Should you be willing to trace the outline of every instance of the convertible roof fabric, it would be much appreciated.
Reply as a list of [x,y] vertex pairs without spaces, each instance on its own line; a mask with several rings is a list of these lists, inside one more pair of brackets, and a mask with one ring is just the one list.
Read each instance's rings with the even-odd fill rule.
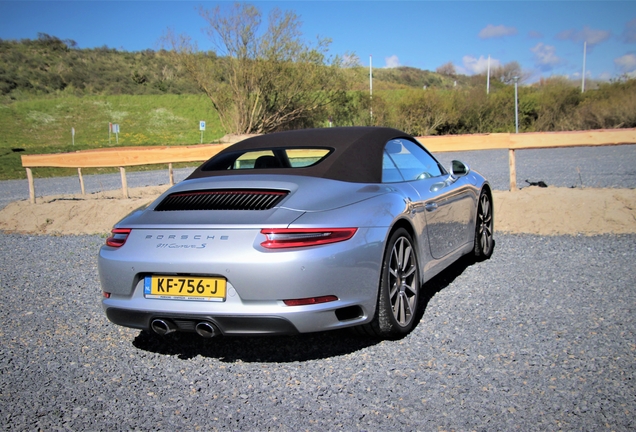
[[[396,129],[380,127],[336,127],[338,128],[309,129],[280,132],[249,138],[233,145],[220,152],[195,170],[187,179],[217,176],[254,174],[280,174],[310,176],[357,183],[380,183],[382,176],[382,161],[385,144],[391,139],[404,138],[417,142],[412,136]],[[216,161],[222,161],[234,154],[257,150],[277,149],[275,148],[326,148],[333,149],[332,153],[319,163],[308,167],[298,168],[276,168],[243,170],[215,169]]]

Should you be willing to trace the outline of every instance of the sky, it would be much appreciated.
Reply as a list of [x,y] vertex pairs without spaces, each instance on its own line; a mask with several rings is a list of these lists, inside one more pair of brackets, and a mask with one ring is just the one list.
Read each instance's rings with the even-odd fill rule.
[[[331,39],[329,54],[341,56],[355,54],[363,66],[378,68],[405,66],[433,71],[451,61],[457,72],[468,75],[484,73],[489,64],[494,67],[517,61],[530,83],[551,76],[562,76],[581,81],[585,59],[585,79],[606,80],[614,79],[626,74],[636,77],[636,1],[411,1],[251,1],[266,17],[271,10],[293,11],[300,19],[304,38],[312,44],[318,37]],[[178,34],[186,34],[196,41],[200,49],[211,50],[214,46],[205,33],[206,22],[199,15],[198,8],[230,7],[234,2],[186,1],[54,1],[8,1],[0,0],[0,40],[36,39],[41,32],[64,40],[73,39],[79,48],[107,47],[130,51],[160,48],[160,38],[169,29]]]

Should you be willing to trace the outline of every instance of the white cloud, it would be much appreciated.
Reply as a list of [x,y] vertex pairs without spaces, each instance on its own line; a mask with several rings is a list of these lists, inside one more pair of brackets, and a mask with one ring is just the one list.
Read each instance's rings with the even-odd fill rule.
[[556,48],[550,45],[546,45],[542,43],[539,43],[530,49],[534,54],[535,65],[543,71],[548,71],[563,62],[556,54]]
[[623,40],[628,43],[636,43],[636,17],[626,24],[626,27],[623,33]]
[[591,45],[595,45],[599,43],[604,41],[610,37],[611,32],[602,30],[595,30],[588,27],[585,27],[582,33],[585,41]]
[[561,40],[569,40],[578,41],[576,37],[576,31],[572,29],[568,30],[565,30],[561,32],[557,35],[557,38]]
[[508,27],[501,25],[495,26],[490,24],[480,31],[478,35],[481,39],[498,38],[507,36],[516,35],[518,30],[514,27]]
[[615,59],[614,62],[618,69],[623,73],[631,74],[636,72],[636,54],[627,54],[623,56]]
[[535,31],[531,31],[528,33],[528,37],[532,39],[541,39],[544,37],[542,33]]
[[[463,74],[478,74],[487,72],[488,68],[488,58],[483,56],[476,58],[472,56],[467,55],[462,58],[463,67],[458,67],[458,73]],[[491,69],[501,66],[501,61],[491,58],[490,61],[490,65]]]
[[600,43],[606,40],[611,36],[611,32],[603,30],[598,30],[585,26],[583,30],[579,31],[573,30],[575,29],[566,30],[558,34],[557,37],[562,40],[570,40],[574,42],[586,42],[591,47]]
[[395,68],[400,66],[399,60],[396,54],[385,58],[385,67],[388,68]]

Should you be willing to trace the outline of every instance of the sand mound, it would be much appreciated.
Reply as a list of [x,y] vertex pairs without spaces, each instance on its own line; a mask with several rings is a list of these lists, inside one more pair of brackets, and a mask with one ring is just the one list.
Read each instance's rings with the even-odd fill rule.
[[[495,228],[498,232],[539,234],[544,235],[569,235],[582,234],[586,235],[636,233],[636,189],[581,189],[528,187],[514,192],[494,191],[495,213]],[[0,211],[0,230],[20,233],[66,235],[71,234],[107,234],[115,223],[135,209],[148,204],[166,190],[167,186],[130,189],[128,199],[123,199],[121,191],[110,191],[87,195],[69,195],[38,198],[36,204],[31,204],[27,201],[19,201],[10,204]]]

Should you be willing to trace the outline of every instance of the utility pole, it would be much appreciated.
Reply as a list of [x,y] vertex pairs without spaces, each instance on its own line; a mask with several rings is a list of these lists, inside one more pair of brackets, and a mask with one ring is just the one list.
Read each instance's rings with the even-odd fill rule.
[[518,76],[514,76],[515,88],[515,127],[516,133],[519,133],[518,120]]
[[369,79],[370,85],[370,124],[373,125],[373,120],[372,101],[372,91],[373,87],[372,78],[372,55],[370,55]]
[[487,94],[489,94],[490,82],[490,61],[491,59],[489,54],[488,59],[487,77]]
[[585,90],[585,84],[586,64],[586,42],[585,40],[584,45],[583,62],[582,81],[581,92],[583,93]]

